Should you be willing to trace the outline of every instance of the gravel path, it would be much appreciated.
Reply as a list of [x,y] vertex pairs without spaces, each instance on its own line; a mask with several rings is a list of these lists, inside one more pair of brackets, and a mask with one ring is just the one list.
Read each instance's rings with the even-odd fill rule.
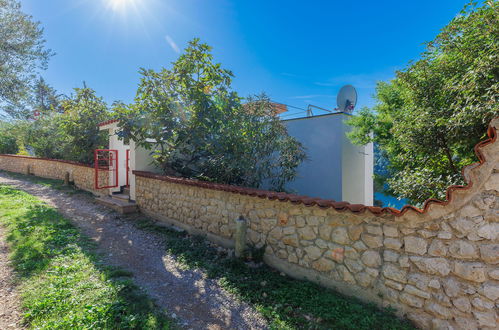
[[[0,173],[0,184],[8,184],[25,191],[46,202],[72,221],[97,243],[98,252],[103,254],[106,262],[132,272],[135,283],[144,289],[150,297],[156,300],[157,304],[178,320],[181,327],[188,329],[264,329],[268,327],[263,317],[248,305],[239,301],[233,296],[222,289],[215,280],[207,279],[206,274],[199,270],[183,270],[172,255],[166,253],[163,240],[158,236],[134,227],[130,222],[122,219],[119,214],[95,203],[92,197],[82,194],[72,195],[40,185],[12,178],[4,173]],[[4,328],[0,319],[0,329]],[[4,278],[1,268],[0,275]],[[0,306],[0,316],[3,311]]]
[[12,269],[9,264],[9,260],[8,256],[9,252],[5,237],[5,231],[0,225],[0,329],[22,329],[21,322],[22,320],[20,308],[20,301],[16,291],[16,288],[13,282],[14,280],[14,274]]

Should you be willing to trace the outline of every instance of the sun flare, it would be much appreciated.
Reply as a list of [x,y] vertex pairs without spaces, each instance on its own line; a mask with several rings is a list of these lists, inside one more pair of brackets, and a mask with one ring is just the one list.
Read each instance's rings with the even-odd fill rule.
[[129,7],[134,6],[137,0],[107,0],[110,7],[112,9],[115,11],[121,11],[125,10]]

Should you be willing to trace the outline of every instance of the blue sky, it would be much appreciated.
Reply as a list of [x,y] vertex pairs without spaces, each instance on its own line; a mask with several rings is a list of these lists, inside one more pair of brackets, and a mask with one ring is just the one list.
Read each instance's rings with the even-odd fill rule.
[[139,81],[139,67],[158,69],[164,66],[169,67],[190,39],[198,37],[214,47],[215,60],[235,73],[234,87],[242,95],[266,92],[273,100],[303,108],[310,104],[334,109],[338,90],[343,84],[352,84],[359,90],[358,108],[372,105],[375,81],[392,79],[395,70],[404,68],[411,59],[416,59],[423,49],[423,43],[431,40],[460,10],[469,1],[465,0],[371,1],[305,1],[181,0],[21,0],[24,10],[42,23],[48,45],[56,54],[49,63],[49,69],[42,74],[50,84],[62,93],[69,94],[72,88],[81,86],[84,81],[109,103],[115,100],[132,101]]

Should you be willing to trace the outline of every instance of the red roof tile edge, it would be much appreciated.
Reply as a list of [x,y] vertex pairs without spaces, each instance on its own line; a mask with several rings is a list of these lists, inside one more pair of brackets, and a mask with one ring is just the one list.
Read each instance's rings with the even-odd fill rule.
[[102,122],[98,124],[99,128],[101,126],[103,126],[114,123],[120,121],[117,119],[113,119],[109,120]]
[[7,154],[0,154],[0,156],[10,157],[19,158],[25,158],[29,159],[38,160],[52,161],[70,164],[73,165],[87,167],[93,168],[93,166],[91,165],[80,163],[75,161],[63,160],[57,159],[43,158],[28,156],[17,155]]
[[[332,200],[322,199],[264,190],[215,183],[179,177],[174,177],[155,174],[150,172],[138,171],[133,171],[134,175],[173,183],[199,187],[214,190],[224,191],[273,200],[278,200],[282,202],[288,201],[294,204],[302,204],[306,206],[312,206],[316,205],[322,208],[333,208],[339,211],[349,210],[354,213],[358,213],[368,211],[375,215],[390,214],[397,216],[401,216],[410,210],[420,214],[427,212],[431,204],[448,205],[452,199],[452,193],[457,190],[464,190],[472,188],[473,182],[467,182],[466,186],[456,185],[448,187],[446,193],[446,200],[428,199],[424,202],[422,209],[416,207],[411,205],[406,205],[399,210],[389,207],[383,207],[367,206],[360,204],[351,204],[347,202],[339,202]],[[487,145],[495,142],[497,138],[496,130],[490,125],[487,132],[489,138],[475,145],[474,150],[479,162],[467,166],[472,166],[474,171],[486,161],[481,149]],[[462,170],[464,177],[464,172],[465,166]],[[464,180],[468,181],[466,176]]]

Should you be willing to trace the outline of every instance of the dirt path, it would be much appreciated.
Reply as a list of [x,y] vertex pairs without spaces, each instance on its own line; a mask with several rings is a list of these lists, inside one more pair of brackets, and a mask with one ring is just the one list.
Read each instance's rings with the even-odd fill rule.
[[20,308],[20,300],[17,294],[15,286],[13,283],[14,277],[13,271],[9,264],[9,260],[8,256],[9,250],[5,238],[5,231],[0,225],[0,329],[22,329],[21,322],[22,320]]
[[40,185],[11,178],[6,174],[0,172],[0,183],[12,185],[29,193],[48,203],[82,229],[84,233],[97,242],[98,251],[105,256],[106,262],[123,268],[133,273],[135,283],[144,289],[163,308],[179,321],[180,325],[188,329],[266,329],[267,325],[262,316],[245,303],[240,302],[221,288],[215,280],[207,279],[205,274],[198,270],[183,270],[173,257],[165,252],[164,243],[160,237],[136,228],[131,223],[120,218],[119,214],[94,203],[92,197],[80,194],[74,196]]

